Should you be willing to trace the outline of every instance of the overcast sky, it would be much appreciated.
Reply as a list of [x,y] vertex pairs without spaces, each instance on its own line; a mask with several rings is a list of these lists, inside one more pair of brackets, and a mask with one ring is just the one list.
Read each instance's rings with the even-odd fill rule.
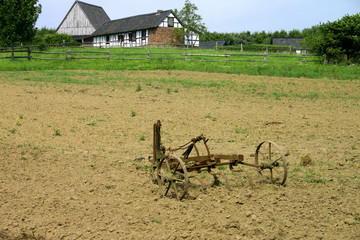
[[[197,13],[202,16],[203,21],[210,32],[238,32],[249,31],[254,32],[263,30],[272,32],[283,29],[287,31],[294,29],[301,30],[321,23],[331,22],[341,18],[347,14],[353,15],[360,12],[360,0],[224,0],[220,1],[206,0],[191,0],[198,8]],[[185,0],[132,0],[128,1],[120,0],[82,0],[84,2],[96,5],[102,7],[112,20],[148,13],[155,12],[159,9],[165,10],[177,8],[179,11],[184,5]],[[76,0],[38,0],[42,7],[42,12],[36,24],[37,27],[57,28],[75,1]]]

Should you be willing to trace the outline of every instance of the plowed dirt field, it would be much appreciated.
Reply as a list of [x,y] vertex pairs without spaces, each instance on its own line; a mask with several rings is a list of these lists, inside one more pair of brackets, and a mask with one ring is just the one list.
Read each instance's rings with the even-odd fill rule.
[[[0,78],[0,239],[360,239],[360,80],[300,79],[175,71],[131,71],[127,72],[109,71],[47,71],[41,72],[1,72]],[[229,176],[232,192],[222,185],[211,187],[212,178],[205,174],[199,174],[208,185],[206,193],[195,189],[183,201],[161,197],[157,185],[150,182],[148,156],[152,155],[152,125],[158,120],[162,121],[162,138],[164,145],[176,147],[203,133],[210,139],[208,143],[213,154],[243,154],[246,161],[254,163],[253,155],[258,144],[264,140],[274,140],[287,153],[288,177],[286,187],[258,183],[250,187],[245,174],[232,174],[226,169],[216,169]],[[256,174],[250,167],[244,167],[257,183]]]

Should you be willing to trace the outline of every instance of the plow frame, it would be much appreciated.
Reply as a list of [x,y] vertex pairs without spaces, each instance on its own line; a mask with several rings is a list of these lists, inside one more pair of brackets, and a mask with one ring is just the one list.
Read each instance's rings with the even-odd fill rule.
[[[249,163],[244,161],[244,155],[240,154],[233,154],[229,155],[219,154],[211,154],[207,143],[209,140],[202,134],[192,139],[187,143],[176,148],[166,148],[162,145],[161,138],[161,123],[159,119],[153,126],[153,151],[152,158],[148,157],[151,163],[150,176],[153,183],[158,183],[161,196],[171,196],[181,200],[188,194],[189,183],[191,178],[197,179],[201,184],[203,189],[207,189],[202,180],[194,175],[189,175],[189,173],[194,172],[200,173],[206,171],[214,177],[214,184],[219,182],[218,176],[221,176],[225,181],[226,187],[231,190],[227,177],[223,172],[216,173],[211,170],[219,166],[228,166],[232,172],[241,172],[246,174],[250,185],[253,187],[254,183],[248,171],[242,168],[234,168],[239,165],[255,167],[261,183],[265,183],[276,184],[284,186],[287,178],[287,164],[285,158],[278,145],[271,141],[265,141],[260,143],[256,149],[255,154],[255,163]],[[206,155],[200,155],[198,145],[202,143],[206,150]],[[181,150],[185,150],[180,157],[175,153]],[[279,171],[279,168],[283,171],[275,177],[275,173]],[[194,149],[195,151],[195,156],[189,156]],[[265,154],[261,149],[267,147]],[[276,152],[276,160],[274,157],[273,152]]]

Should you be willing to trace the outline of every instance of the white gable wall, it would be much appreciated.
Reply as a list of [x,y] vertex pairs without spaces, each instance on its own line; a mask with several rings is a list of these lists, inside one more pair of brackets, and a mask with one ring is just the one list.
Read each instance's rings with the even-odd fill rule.
[[177,28],[182,28],[182,25],[181,24],[175,16],[171,13],[159,26],[160,27],[168,27],[169,17],[172,18],[174,18],[174,26],[172,27]]
[[199,44],[200,42],[200,36],[197,34],[193,32],[191,32],[189,36],[185,36],[184,43],[185,45],[197,47],[201,44]]
[[70,11],[66,17],[57,31],[57,33],[62,33],[69,34],[73,36],[77,36],[90,35],[94,32],[95,32],[95,28],[93,27],[81,8],[77,2]]

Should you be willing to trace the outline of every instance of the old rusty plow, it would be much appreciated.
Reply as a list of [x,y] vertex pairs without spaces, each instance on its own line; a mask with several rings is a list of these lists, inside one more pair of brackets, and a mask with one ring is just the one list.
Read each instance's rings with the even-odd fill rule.
[[[201,185],[203,190],[207,188],[201,177],[197,176],[192,173],[198,173],[207,172],[214,177],[214,184],[220,182],[218,177],[224,178],[224,183],[229,190],[231,190],[227,176],[222,172],[211,171],[221,166],[228,166],[231,171],[237,173],[241,172],[245,174],[250,186],[255,185],[248,171],[241,166],[248,166],[256,169],[256,174],[259,178],[259,183],[270,184],[275,184],[284,186],[287,178],[287,165],[285,156],[281,151],[278,145],[271,141],[266,141],[262,142],[257,146],[254,157],[254,163],[245,162],[242,154],[225,155],[217,154],[211,154],[208,145],[208,139],[203,135],[193,138],[187,143],[176,148],[167,148],[161,144],[161,122],[157,121],[153,127],[153,155],[149,159],[151,163],[150,173],[151,181],[159,186],[161,196],[168,197],[172,197],[180,200],[189,195],[190,186],[192,181],[198,181]],[[201,144],[205,147],[206,155],[200,155],[199,148]],[[180,155],[175,154],[179,151],[184,152]]]

